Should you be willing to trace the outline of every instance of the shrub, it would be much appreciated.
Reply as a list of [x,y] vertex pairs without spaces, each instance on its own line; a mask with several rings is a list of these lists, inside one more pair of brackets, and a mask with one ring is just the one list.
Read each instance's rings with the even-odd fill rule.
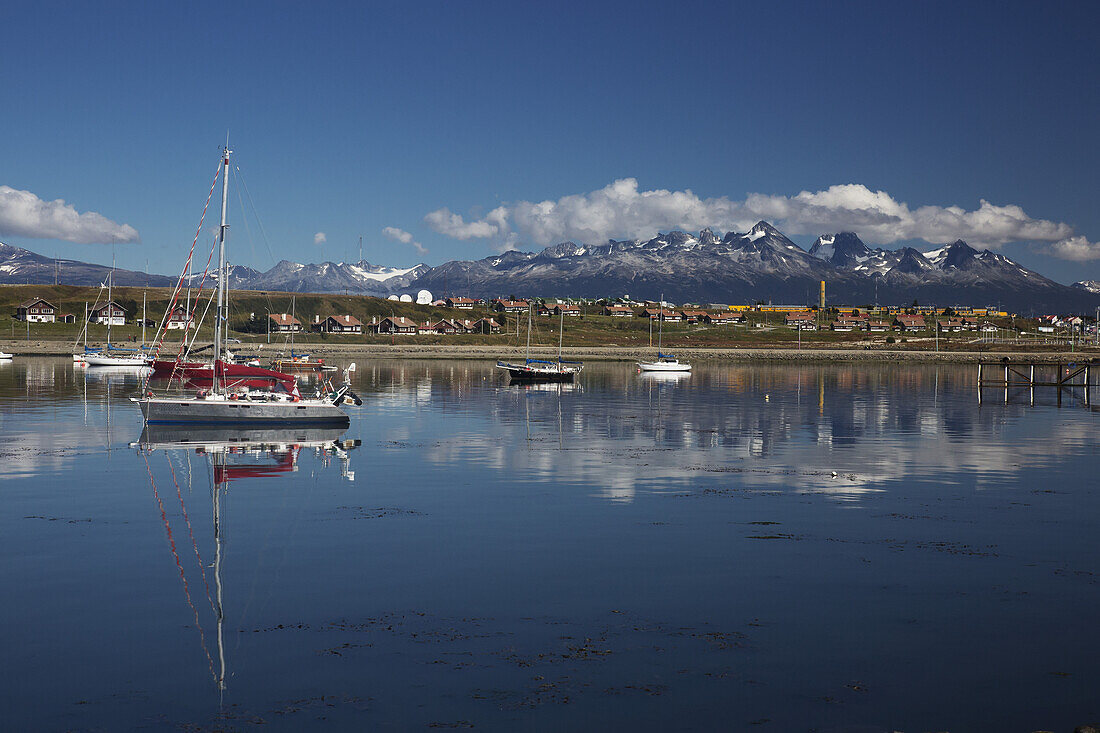
[[885,342],[888,344],[893,344],[897,341],[896,340],[894,336],[891,335],[886,337]]

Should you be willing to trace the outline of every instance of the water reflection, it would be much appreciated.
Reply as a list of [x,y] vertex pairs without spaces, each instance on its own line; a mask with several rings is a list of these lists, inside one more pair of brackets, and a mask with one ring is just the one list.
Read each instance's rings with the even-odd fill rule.
[[[343,438],[346,428],[318,427],[268,428],[170,426],[145,426],[138,441],[129,444],[144,460],[151,489],[156,500],[168,547],[176,566],[185,600],[192,613],[202,652],[222,706],[227,685],[226,617],[225,612],[223,502],[230,483],[276,477],[297,472],[301,453],[309,450],[323,471],[335,460],[340,463],[340,477],[353,482],[356,475],[350,469],[349,451],[359,446],[361,441]],[[214,551],[212,563],[204,563],[185,494],[192,500],[197,476],[206,482],[211,504],[211,529]],[[188,540],[196,561],[193,568],[179,548]],[[171,494],[173,489],[178,501],[178,512],[167,507],[162,493]],[[156,469],[155,456],[160,453],[166,457],[167,475]],[[207,606],[213,615],[212,623],[203,620]],[[207,642],[208,625],[213,637],[213,647]],[[181,521],[187,532],[187,538],[181,537]],[[201,460],[199,467],[192,463],[192,456]]]

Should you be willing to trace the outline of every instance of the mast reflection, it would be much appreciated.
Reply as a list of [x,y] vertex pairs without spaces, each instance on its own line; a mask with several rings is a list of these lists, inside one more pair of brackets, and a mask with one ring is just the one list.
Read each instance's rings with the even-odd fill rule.
[[[359,439],[342,439],[347,427],[306,427],[276,428],[211,427],[146,425],[138,441],[129,444],[145,459],[154,496],[157,501],[169,546],[179,572],[186,600],[193,613],[201,644],[222,705],[227,687],[227,667],[224,633],[225,619],[222,574],[224,546],[222,503],[230,482],[245,479],[270,478],[297,471],[299,455],[303,449],[310,449],[325,467],[335,457],[340,463],[341,478],[353,482],[355,475],[350,469],[349,451],[362,444]],[[192,597],[188,574],[178,551],[172,528],[150,460],[158,451],[165,456],[194,551],[202,586],[214,616],[217,663],[207,647],[205,627]],[[186,484],[190,487],[194,473],[190,456],[204,457],[208,462],[209,472],[204,471],[210,486],[214,556],[212,564],[203,563],[173,460],[186,456]],[[213,570],[213,598],[206,571]]]

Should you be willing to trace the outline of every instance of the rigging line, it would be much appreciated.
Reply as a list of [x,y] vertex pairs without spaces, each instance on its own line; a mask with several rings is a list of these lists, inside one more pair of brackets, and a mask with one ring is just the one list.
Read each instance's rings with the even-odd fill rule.
[[[201,232],[206,213],[218,180],[221,174],[222,160],[219,155],[219,162],[200,219],[189,253],[177,282],[175,290],[163,317],[153,345],[152,354],[154,361],[159,357],[161,341],[166,334],[169,313],[173,310],[178,302],[184,279],[189,272],[196,244]],[[142,390],[146,391],[152,373],[145,378]]]
[[[210,298],[202,318],[196,326],[189,346],[187,342],[187,335],[188,329],[185,329],[172,371],[169,377],[168,383],[169,387],[176,375],[176,371],[180,368],[180,363],[185,353],[189,353],[198,337],[201,327],[217,289],[212,289]],[[206,266],[204,270],[202,279],[195,294],[196,307],[207,278],[212,257],[217,245],[218,239],[215,235],[211,248]],[[193,321],[192,314],[188,313],[188,323]],[[180,378],[181,386],[183,382],[182,372]]]
[[[262,221],[259,216],[258,210],[251,195],[239,166],[233,164],[241,184],[240,188],[244,190],[245,194],[249,200],[253,215],[256,219],[258,228],[260,231],[263,242],[268,254],[271,265],[275,264],[274,255],[267,237]],[[269,291],[265,296],[270,311],[272,303]],[[244,208],[242,202],[242,213]]]
[[165,455],[176,490],[179,500],[183,517],[188,528],[191,542],[193,547],[204,586],[207,598],[212,610],[216,615],[217,611],[212,599],[208,581],[205,573],[205,569],[189,518],[177,477],[168,451],[165,451]]
[[199,632],[202,649],[208,661],[209,669],[213,678],[217,684],[217,676],[214,670],[214,663],[208,649],[203,628],[200,621],[198,612],[192,601],[186,576],[176,548],[170,525],[163,502],[157,489],[147,454],[142,451],[153,491],[159,507],[163,524],[165,528],[172,553],[181,579],[187,602],[193,612],[196,628]]

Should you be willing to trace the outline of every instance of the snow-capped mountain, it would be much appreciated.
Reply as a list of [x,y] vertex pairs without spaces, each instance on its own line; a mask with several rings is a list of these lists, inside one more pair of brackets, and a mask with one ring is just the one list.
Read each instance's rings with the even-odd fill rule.
[[429,267],[423,264],[408,268],[397,268],[374,265],[365,260],[355,263],[339,263],[301,264],[283,260],[264,273],[259,273],[238,287],[253,290],[273,290],[299,292],[343,292],[372,295],[388,295],[408,286],[409,282]]
[[[309,292],[340,292],[384,296],[406,288],[412,280],[430,268],[422,264],[406,268],[397,268],[374,265],[366,261],[351,264],[343,263],[300,264],[283,260],[266,272],[240,265],[230,265],[229,286],[234,289]],[[98,285],[106,280],[110,267],[71,260],[57,260],[20,248],[0,243],[0,284],[44,284],[57,282],[74,285]],[[114,279],[115,285],[162,287],[173,286],[179,277],[150,274],[115,268]],[[198,286],[204,277],[201,272],[189,277],[192,286]],[[206,275],[208,283],[217,282],[217,271]]]
[[[0,284],[51,284],[57,282],[74,285],[90,286],[104,283],[111,271],[111,267],[72,260],[50,258],[22,248],[0,243]],[[169,286],[176,282],[175,278],[116,268],[114,272],[114,284],[122,286]]]
[[636,298],[656,299],[662,293],[672,301],[744,303],[760,300],[777,303],[802,304],[816,302],[819,280],[826,280],[828,302],[849,304],[886,303],[998,304],[1021,311],[1078,308],[1089,294],[1052,281],[993,251],[978,251],[959,241],[925,254],[911,247],[894,250],[868,248],[853,232],[822,235],[807,252],[763,220],[744,233],[730,232],[720,238],[707,228],[697,235],[676,230],[647,240],[610,241],[598,246],[568,242],[533,253],[511,251],[476,261],[453,261],[427,271],[411,284],[437,293],[494,296],[507,294],[587,297],[628,294]]
[[1080,281],[1073,283],[1071,287],[1080,289],[1093,294],[1100,294],[1100,281],[1092,280],[1086,280],[1084,281]]
[[[1021,313],[1090,311],[1100,303],[1100,285],[1094,282],[1064,286],[1025,268],[997,252],[976,250],[961,240],[925,253],[910,247],[893,250],[868,247],[851,231],[820,236],[807,252],[763,220],[747,232],[729,232],[720,237],[708,228],[696,234],[674,231],[646,240],[612,240],[600,245],[565,242],[534,253],[511,251],[474,261],[451,261],[434,268],[422,264],[407,268],[379,267],[368,262],[303,264],[283,260],[265,272],[237,265],[231,268],[230,283],[233,289],[347,293],[383,296],[425,288],[437,294],[494,297],[499,295],[596,297],[625,295],[653,300],[664,294],[668,301],[744,303],[760,301],[794,305],[816,303],[819,281],[826,280],[828,303],[859,305],[873,303],[997,304]],[[55,276],[55,261],[21,248],[0,245],[0,283],[53,283]],[[109,267],[63,260],[59,280],[67,284],[95,285],[105,280]],[[175,278],[116,269],[115,284],[173,285]]]

